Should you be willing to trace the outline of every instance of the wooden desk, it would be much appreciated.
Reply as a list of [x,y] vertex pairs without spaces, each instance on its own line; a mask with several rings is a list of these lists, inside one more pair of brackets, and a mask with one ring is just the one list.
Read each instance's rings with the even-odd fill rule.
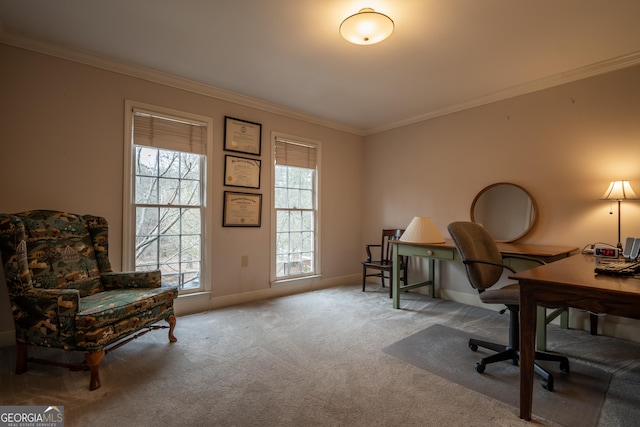
[[[429,286],[429,296],[434,297],[435,279],[435,260],[461,262],[461,258],[452,240],[447,238],[443,244],[429,244],[409,243],[398,240],[389,241],[393,246],[393,262],[392,281],[393,307],[399,310],[401,291],[420,287]],[[531,257],[550,263],[569,256],[574,252],[578,251],[578,247],[557,246],[511,243],[497,243],[500,252],[504,255],[521,255]],[[401,286],[398,268],[400,256],[411,256],[428,258],[429,266],[428,276],[426,281]],[[546,323],[551,321],[554,317],[546,318],[545,309],[541,307],[539,332],[537,344],[539,351],[544,351],[546,347]],[[527,268],[537,265],[527,261],[506,259],[505,262],[517,270]],[[562,327],[568,328],[568,317],[565,313],[562,320]]]
[[[409,243],[398,240],[389,241],[393,246],[393,269],[392,276],[393,298],[393,308],[400,309],[400,291],[426,286],[430,286],[429,295],[434,296],[434,260],[461,262],[461,260],[454,243],[451,239],[445,239],[445,243],[437,244],[431,244]],[[577,247],[556,246],[510,243],[497,243],[500,252],[504,255],[521,255],[539,259],[548,263],[570,256],[573,252],[578,251]],[[411,256],[429,258],[429,271],[427,280],[419,283],[400,285],[398,266],[400,256]],[[516,262],[505,260],[512,264]]]
[[518,280],[520,287],[520,417],[531,421],[534,368],[534,360],[537,307],[539,303],[559,303],[590,311],[640,319],[640,279],[615,277],[603,275],[595,275],[593,256],[580,254],[559,261],[511,275],[510,278]]

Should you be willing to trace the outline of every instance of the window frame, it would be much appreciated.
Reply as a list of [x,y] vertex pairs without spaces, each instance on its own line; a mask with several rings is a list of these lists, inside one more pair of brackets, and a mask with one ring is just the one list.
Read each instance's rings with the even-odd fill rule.
[[134,110],[140,110],[158,115],[196,123],[200,123],[206,126],[206,137],[207,141],[204,154],[201,189],[202,206],[201,231],[201,256],[200,285],[199,289],[189,290],[180,290],[181,296],[202,293],[211,291],[211,264],[208,260],[211,253],[213,216],[210,190],[213,185],[211,164],[213,149],[213,120],[208,117],[135,101],[125,99],[124,152],[124,162],[123,173],[124,177],[123,194],[123,236],[122,269],[130,271],[135,270],[135,243],[136,239],[135,220],[135,214],[136,204],[134,199],[135,193],[135,148],[132,127],[134,114]]
[[[272,169],[271,170],[271,216],[270,249],[271,247],[270,268],[270,280],[272,286],[294,282],[299,282],[312,281],[321,277],[321,222],[321,142],[314,140],[273,131],[271,134],[270,147]],[[275,195],[276,191],[276,163],[275,154],[276,142],[278,139],[287,141],[296,142],[314,147],[316,154],[315,186],[314,193],[314,273],[282,277],[277,277],[277,252],[276,248],[277,242],[277,209],[275,205],[276,199]]]

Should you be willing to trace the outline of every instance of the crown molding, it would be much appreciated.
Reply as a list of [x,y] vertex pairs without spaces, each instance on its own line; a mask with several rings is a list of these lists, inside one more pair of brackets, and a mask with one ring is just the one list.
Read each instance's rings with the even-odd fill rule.
[[579,68],[501,90],[448,107],[436,110],[417,116],[378,127],[365,130],[365,136],[374,134],[427,120],[503,100],[572,82],[638,65],[640,65],[640,52],[635,52],[630,54],[603,61]]
[[219,88],[206,84],[172,75],[141,66],[128,63],[99,55],[14,34],[5,32],[0,27],[0,43],[36,52],[133,77],[213,98],[304,121],[360,136],[364,136],[363,130],[303,113],[286,107]]
[[44,54],[133,77],[229,102],[295,119],[301,120],[359,136],[367,136],[393,129],[518,96],[630,67],[640,65],[640,51],[572,70],[501,90],[454,105],[432,111],[399,121],[368,129],[360,129],[310,115],[279,105],[195,81],[179,77],[144,67],[42,41],[6,32],[0,26],[0,43]]

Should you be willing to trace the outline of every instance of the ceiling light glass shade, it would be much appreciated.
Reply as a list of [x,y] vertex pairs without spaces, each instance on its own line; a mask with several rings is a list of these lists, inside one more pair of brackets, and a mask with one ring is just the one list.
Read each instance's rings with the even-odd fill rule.
[[625,181],[612,181],[607,189],[601,199],[606,200],[638,200],[638,197],[633,190],[630,185],[629,181],[623,180]]
[[394,29],[394,22],[386,15],[376,12],[370,8],[363,8],[357,13],[345,19],[340,26],[340,33],[344,39],[352,43],[362,45],[369,45],[378,43],[389,37],[392,33]]
[[429,217],[414,217],[399,240],[410,243],[445,243],[445,240],[443,236]]

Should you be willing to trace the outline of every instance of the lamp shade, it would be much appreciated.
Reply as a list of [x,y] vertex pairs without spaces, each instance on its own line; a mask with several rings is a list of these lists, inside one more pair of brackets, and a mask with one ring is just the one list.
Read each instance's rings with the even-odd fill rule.
[[630,185],[629,181],[625,180],[619,181],[612,181],[602,197],[600,198],[603,200],[638,200],[638,197],[633,190]]
[[378,43],[389,37],[392,33],[394,29],[394,22],[386,15],[376,12],[370,8],[363,8],[357,13],[346,18],[340,26],[340,33],[344,39],[352,43],[362,45],[369,45]]
[[443,236],[429,217],[414,217],[399,240],[402,241],[412,243],[445,243],[445,240]]

